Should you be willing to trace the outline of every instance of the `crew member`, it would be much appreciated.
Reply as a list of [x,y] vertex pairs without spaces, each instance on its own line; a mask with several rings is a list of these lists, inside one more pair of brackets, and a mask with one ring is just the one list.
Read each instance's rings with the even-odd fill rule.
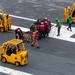
[[43,22],[42,21],[39,27],[40,35],[40,40],[42,37],[42,35],[45,39],[45,26]]
[[59,28],[58,29],[57,32],[58,30],[58,35],[56,36],[60,36],[60,32],[61,26],[61,22],[56,18],[57,25],[55,26]]
[[30,31],[34,32],[35,30],[35,25],[33,23],[30,27]]
[[46,16],[44,19],[44,22],[47,21],[47,23],[51,28],[51,22]]
[[15,31],[15,33],[16,39],[20,38],[18,39],[23,39],[23,33],[21,29],[19,28],[18,27]]
[[69,30],[72,31],[71,28],[72,24],[72,20],[73,20],[71,16],[69,16],[68,19],[68,26],[67,30],[71,29]]
[[35,46],[33,45],[36,44],[36,47],[39,48],[38,41],[38,36],[39,38],[38,32],[39,31],[35,30],[32,35],[32,41],[31,46]]

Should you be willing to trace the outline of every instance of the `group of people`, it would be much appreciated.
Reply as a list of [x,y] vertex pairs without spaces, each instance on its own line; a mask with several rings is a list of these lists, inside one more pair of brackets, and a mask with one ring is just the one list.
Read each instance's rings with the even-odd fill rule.
[[46,17],[43,19],[39,19],[31,25],[30,30],[30,31],[35,32],[33,31],[38,30],[39,34],[39,39],[44,38],[47,36],[48,36],[49,33],[51,29],[51,21],[47,18]]
[[46,37],[46,35],[47,37],[49,33],[51,28],[51,21],[47,18],[46,17],[43,19],[39,19],[35,22],[34,23],[30,28],[30,30],[32,33],[32,41],[31,46],[34,46],[34,42],[35,43],[37,48],[39,48],[38,41],[38,39],[41,39]]
[[[71,16],[69,16],[67,20],[68,24],[68,26],[67,30],[70,30],[72,32],[71,26],[72,28],[72,22],[73,20]],[[58,33],[57,36],[61,36],[60,35],[61,24],[60,19],[59,21],[57,17],[56,20],[57,24],[56,27],[58,27],[58,31],[57,29]]]
[[31,46],[35,46],[33,45],[36,44],[36,47],[39,48],[38,39],[41,39],[46,37],[46,35],[47,37],[49,33],[51,28],[51,21],[47,18],[46,17],[43,19],[39,19],[35,22],[33,24],[30,28],[30,31],[28,32],[21,32],[23,31],[19,28],[18,27],[15,31],[15,34],[16,38],[23,39],[23,40],[31,42]]
[[[31,25],[30,30],[29,32],[24,32],[24,34],[20,28],[17,28],[15,31],[16,38],[23,39],[23,40],[31,42],[31,46],[35,46],[33,45],[36,44],[36,47],[39,48],[38,39],[40,39],[44,38],[49,35],[49,33],[51,29],[51,21],[49,19],[45,17],[45,18],[41,20],[42,19],[38,19],[35,23],[34,21],[33,25]],[[55,26],[59,29],[57,29],[58,33],[57,36],[60,36],[61,23],[59,19],[57,17],[56,19],[57,25]],[[67,30],[71,29],[69,30],[72,31],[71,27],[72,23],[72,17],[69,17],[68,20],[68,26]]]
[[31,46],[35,46],[33,45],[36,44],[36,47],[39,48],[38,41],[38,31],[36,30],[33,32],[28,31],[30,32],[21,32],[23,31],[19,28],[18,27],[15,31],[15,38],[18,39],[22,39],[23,41],[27,41],[31,42]]

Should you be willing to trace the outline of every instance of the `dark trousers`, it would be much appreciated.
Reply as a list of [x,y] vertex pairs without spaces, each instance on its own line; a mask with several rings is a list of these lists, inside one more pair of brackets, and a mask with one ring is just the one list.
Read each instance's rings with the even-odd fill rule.
[[70,28],[71,31],[71,25],[73,24],[69,23],[68,30]]
[[22,33],[17,33],[15,34],[16,38],[17,39],[23,39],[24,38]]
[[58,27],[58,35],[60,35],[60,31],[61,27]]
[[45,38],[45,31],[40,31],[40,40],[42,37]]
[[45,35],[48,36],[49,34],[49,29],[45,30]]

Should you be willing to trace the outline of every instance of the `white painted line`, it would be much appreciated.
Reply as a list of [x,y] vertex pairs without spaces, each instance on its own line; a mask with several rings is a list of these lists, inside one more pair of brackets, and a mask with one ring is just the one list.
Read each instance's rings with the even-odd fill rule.
[[11,75],[34,75],[32,74],[20,71],[13,69],[1,66],[0,67],[0,72],[3,73]]
[[51,8],[53,9],[48,9],[48,11],[50,11],[57,10],[55,9]]
[[24,32],[30,31],[30,29],[18,26],[12,25],[10,29],[13,30],[17,29],[18,28],[22,28],[20,29]]
[[[34,19],[24,17],[13,15],[10,14],[11,17],[22,19],[30,21],[36,21],[38,20]],[[57,25],[55,23],[51,23],[53,25]]]
[[11,17],[22,19],[32,21],[37,21],[34,19],[32,19],[24,17],[12,15],[10,14]]

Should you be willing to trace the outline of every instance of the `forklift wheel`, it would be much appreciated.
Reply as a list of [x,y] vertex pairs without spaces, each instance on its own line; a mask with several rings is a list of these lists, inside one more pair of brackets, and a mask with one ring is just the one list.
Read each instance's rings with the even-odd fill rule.
[[0,31],[3,32],[4,32],[4,28],[0,28]]
[[15,65],[18,66],[21,64],[19,62],[15,62]]
[[1,57],[1,61],[5,63],[7,62],[6,58],[5,57]]

